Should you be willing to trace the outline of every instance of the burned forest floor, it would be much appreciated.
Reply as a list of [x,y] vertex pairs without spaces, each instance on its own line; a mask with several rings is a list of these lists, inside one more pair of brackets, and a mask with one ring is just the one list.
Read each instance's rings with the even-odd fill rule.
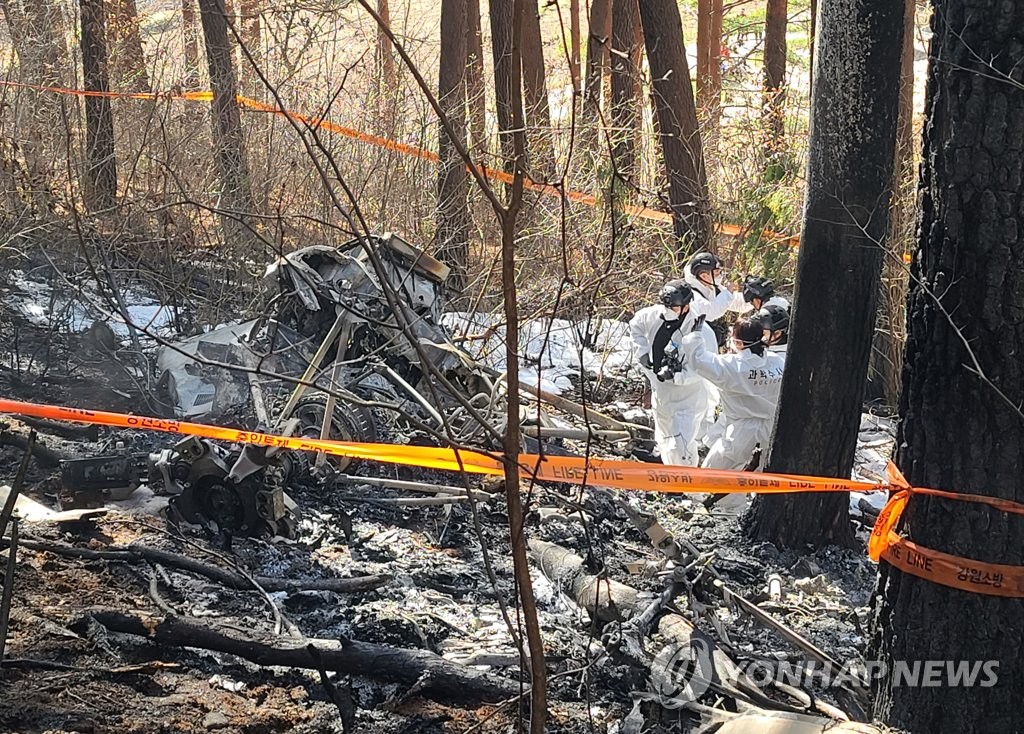
[[[500,485],[473,480],[473,502],[419,503],[408,501],[432,496],[331,475],[287,487],[303,515],[297,540],[232,537],[173,519],[165,499],[144,487],[81,518],[62,515],[58,458],[96,456],[112,450],[158,451],[171,441],[166,435],[103,428],[71,438],[41,430],[22,490],[30,509],[20,522],[9,629],[0,680],[0,730],[26,732],[168,732],[172,731],[456,733],[514,731],[528,714],[525,669],[508,624],[519,631],[505,503]],[[709,638],[734,662],[805,659],[806,651],[747,613],[722,588],[741,596],[843,665],[864,656],[876,570],[862,547],[873,519],[870,503],[852,500],[859,547],[786,552],[744,538],[741,513],[710,510],[684,496],[550,485],[522,486],[533,552],[554,546],[583,561],[552,579],[535,563],[533,573],[549,673],[550,732],[696,731],[702,718],[690,708],[651,702],[649,665],[666,641],[656,633],[643,643],[642,659],[621,652],[621,609],[596,622],[573,593],[573,583],[591,575],[623,583],[636,591],[635,609],[649,608],[672,580],[638,516],[696,552],[670,610]],[[0,395],[9,399],[150,414],[141,385],[105,360],[94,333],[52,331],[5,311],[3,329],[18,334],[17,357],[0,365]],[[892,443],[892,421],[865,415],[857,470],[868,479],[880,475]],[[462,486],[462,478],[445,472],[365,463],[347,472],[377,479]],[[0,448],[0,486],[13,484],[25,446],[5,440]],[[627,380],[614,400],[620,409],[638,409],[640,390]],[[4,436],[26,437],[31,428],[14,416],[4,417]],[[812,697],[840,710],[849,710],[830,690],[815,690]],[[716,701],[732,713],[744,709],[729,702],[730,687]],[[790,699],[783,709],[820,713]]]

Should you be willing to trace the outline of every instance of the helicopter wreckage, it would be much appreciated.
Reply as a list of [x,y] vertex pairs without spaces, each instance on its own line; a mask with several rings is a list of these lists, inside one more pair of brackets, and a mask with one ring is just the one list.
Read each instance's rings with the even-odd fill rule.
[[[500,448],[507,408],[504,374],[473,359],[442,324],[448,267],[394,234],[352,240],[339,247],[314,245],[291,252],[269,265],[264,276],[271,294],[261,316],[161,346],[156,355],[157,399],[169,416],[192,422],[215,422],[290,436],[374,443],[458,444],[488,450]],[[342,476],[359,469],[352,460],[250,445],[227,448],[205,439],[190,437],[156,453],[127,453],[65,461],[62,466],[65,505],[84,506],[124,498],[144,483],[171,494],[171,508],[185,521],[213,526],[230,534],[297,537],[299,512],[285,488],[314,474]],[[523,439],[527,449],[566,453],[562,440],[606,441],[615,453],[625,455],[650,445],[649,429],[617,419],[524,383],[521,390],[560,412],[574,416],[583,427],[551,422],[543,410],[523,408]]]

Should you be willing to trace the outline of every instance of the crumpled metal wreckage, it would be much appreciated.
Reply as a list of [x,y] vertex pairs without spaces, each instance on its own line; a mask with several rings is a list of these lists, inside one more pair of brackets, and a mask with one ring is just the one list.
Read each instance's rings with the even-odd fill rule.
[[[503,435],[506,406],[501,375],[475,362],[440,325],[449,268],[395,234],[352,240],[339,247],[316,245],[290,252],[268,266],[264,278],[272,294],[261,317],[220,327],[161,348],[157,352],[157,398],[174,418],[192,421],[232,423],[290,435],[363,442],[431,441],[428,429],[442,431],[447,420],[449,435],[457,442],[496,450],[492,435]],[[149,463],[151,479],[175,495],[171,505],[189,522],[212,522],[234,534],[295,536],[299,513],[283,489],[296,475],[308,471],[311,458],[271,448],[247,446],[232,452],[203,439],[187,438],[170,449],[147,457],[126,454],[69,462],[64,469],[65,487],[76,487],[80,503],[96,493],[108,499],[145,481],[141,467]],[[347,471],[351,460],[330,458],[337,471]]]

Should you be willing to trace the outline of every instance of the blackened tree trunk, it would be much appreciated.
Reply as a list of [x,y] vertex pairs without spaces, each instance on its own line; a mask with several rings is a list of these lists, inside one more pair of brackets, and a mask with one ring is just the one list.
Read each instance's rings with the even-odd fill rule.
[[223,0],[199,0],[199,8],[205,43],[211,86],[214,95],[212,105],[213,136],[221,183],[221,195],[219,207],[226,240],[230,245],[241,245],[249,238],[246,222],[254,207],[237,99],[237,85],[227,27],[227,17]]
[[657,116],[657,126],[668,183],[668,195],[675,233],[684,253],[708,247],[710,239],[707,183],[702,146],[678,6],[674,0],[643,0],[640,4],[640,12]]
[[110,62],[110,75],[114,79],[118,91],[147,92],[151,90],[147,66],[142,44],[139,19],[136,0],[107,0],[107,28],[111,43]]
[[181,0],[182,22],[182,28],[184,40],[184,59],[185,67],[183,80],[187,88],[193,88],[198,85],[200,65],[198,39],[198,28],[196,18],[196,0]]
[[765,157],[769,166],[782,150],[783,144],[784,123],[786,62],[787,46],[786,38],[787,28],[788,0],[767,0],[764,42],[764,52],[762,124],[765,136]]
[[[87,96],[85,100],[86,136],[83,198],[86,206],[90,211],[97,212],[111,209],[116,201],[117,178],[113,122],[110,99],[102,96]],[[81,48],[84,88],[88,91],[105,93],[109,91],[107,52],[105,38],[105,10],[103,0],[80,0],[81,38]]]
[[527,0],[524,5],[522,49],[522,73],[527,125],[532,129],[532,139],[529,146],[529,164],[534,176],[542,175],[548,177],[554,174],[554,158],[550,112],[546,80],[546,72],[537,0]]
[[[1023,156],[1020,119],[1024,111],[1024,87],[1015,81],[1024,65],[1024,46],[1019,41],[1024,22],[1024,5],[993,0],[937,2],[932,22],[921,176],[918,239],[908,306],[908,333],[896,459],[911,485],[1024,501],[1024,422],[1019,407],[1024,399],[1024,317],[1020,292],[1024,263]],[[885,662],[904,661],[910,666],[923,660],[994,661],[998,680],[995,686],[899,686],[890,674],[878,683],[875,713],[882,720],[914,734],[1007,734],[1020,731],[1024,675],[1020,656],[1024,637],[1024,604],[1021,599],[992,597],[946,588],[881,563],[874,637],[876,652]],[[912,495],[905,516],[903,535],[926,548],[994,564],[1024,565],[1024,518],[975,504]]]
[[819,0],[810,0],[810,6],[809,11],[810,15],[809,42],[809,72],[808,85],[809,95],[813,96],[813,91],[815,52],[818,36],[818,10]]
[[588,28],[588,38],[583,110],[588,119],[596,120],[603,105],[605,78],[609,65],[612,24],[611,0],[592,0]]
[[900,88],[900,97],[894,168],[895,184],[890,214],[888,250],[883,266],[879,297],[879,305],[872,352],[872,379],[876,390],[890,407],[897,407],[900,393],[904,343],[906,338],[905,309],[907,295],[908,277],[903,257],[913,250],[916,181],[915,142],[913,134],[914,44],[915,0],[905,0],[905,27]]
[[637,38],[640,21],[637,0],[613,0],[613,12],[611,66],[611,132],[612,156],[616,174],[625,180],[631,179],[635,171],[637,139],[639,131],[639,114],[638,99],[640,92],[639,48]]
[[[875,306],[887,226],[898,101],[903,8],[890,0],[822,0],[812,111],[807,190],[789,348],[774,436],[766,467],[768,471],[849,478],[853,465],[875,314]],[[761,495],[755,501],[749,528],[754,537],[787,547],[852,542],[846,492],[820,495]]]
[[[455,293],[461,293],[466,284],[466,269],[470,223],[468,206],[469,182],[465,164],[443,125],[439,122],[439,149],[440,159],[437,208],[437,250],[439,258],[452,268],[449,284]],[[442,0],[440,27],[441,48],[439,66],[438,101],[460,143],[465,146],[466,110],[466,34],[464,29],[467,0]]]
[[484,155],[489,151],[486,135],[486,102],[484,76],[483,40],[481,24],[480,0],[466,0],[466,84],[468,104],[469,128],[471,134],[473,150],[477,155]]

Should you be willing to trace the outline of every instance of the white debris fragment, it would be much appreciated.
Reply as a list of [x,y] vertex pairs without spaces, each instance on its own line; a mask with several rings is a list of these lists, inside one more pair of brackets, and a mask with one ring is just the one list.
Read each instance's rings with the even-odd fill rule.
[[241,681],[236,681],[228,677],[215,674],[207,681],[211,687],[218,688],[218,687],[230,692],[237,693],[246,688],[246,683]]

